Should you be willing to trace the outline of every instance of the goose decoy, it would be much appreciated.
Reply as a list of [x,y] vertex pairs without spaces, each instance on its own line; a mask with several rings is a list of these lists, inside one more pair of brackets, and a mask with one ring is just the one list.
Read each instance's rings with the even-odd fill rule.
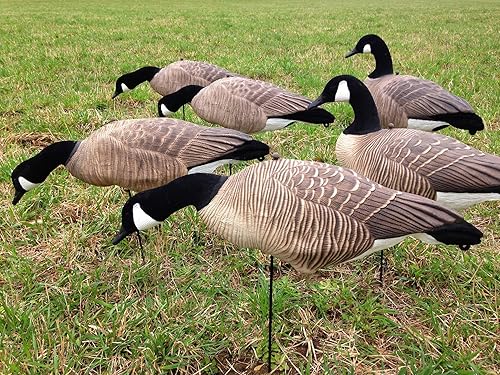
[[[203,220],[212,231],[240,247],[260,248],[264,253],[276,256],[289,263],[300,272],[311,273],[328,264],[335,264],[361,258],[375,251],[395,245],[411,234],[429,242],[436,242],[459,245],[464,250],[480,242],[483,233],[455,213],[424,197],[392,190],[371,181],[348,169],[316,162],[280,159],[253,165],[230,177],[208,174],[195,174],[181,177],[164,186],[139,193],[127,201],[122,210],[122,227],[112,243],[116,244],[129,234],[158,225],[176,211],[189,205],[195,206]],[[270,370],[271,347],[269,347],[268,365]]]
[[411,129],[382,129],[373,97],[367,87],[357,78],[347,75],[342,75],[334,78],[328,82],[319,98],[309,106],[313,108],[326,102],[342,101],[351,103],[355,116],[353,121],[343,132],[336,143],[336,158],[342,166],[350,168],[376,182],[393,189],[421,195],[435,200],[451,209],[460,210],[480,202],[500,199],[500,157],[479,151],[453,138],[438,134]]
[[215,81],[222,78],[237,75],[217,66],[204,62],[181,60],[172,63],[161,69],[153,66],[146,66],[132,72],[123,75],[118,78],[116,82],[116,86],[113,98],[125,92],[133,89],[143,82],[148,80],[153,90],[163,96],[170,94],[187,85],[195,85],[206,86]]
[[265,144],[255,140],[243,133],[227,129],[203,127],[179,120],[152,118],[124,120],[112,122],[90,134],[86,139],[79,141],[62,141],[49,145],[36,155],[18,165],[11,174],[12,181],[16,191],[13,204],[17,203],[25,193],[42,183],[57,166],[64,165],[69,172],[78,179],[97,186],[117,185],[129,190],[140,191],[163,185],[176,178],[189,173],[206,172],[212,171],[218,166],[238,160],[250,160],[256,158],[262,158],[269,153],[269,147]]
[[187,85],[176,92],[162,98],[158,103],[159,116],[170,116],[184,104],[189,103],[198,116],[206,121],[249,134],[264,131],[281,129],[297,121],[316,124],[330,124],[335,120],[334,116],[321,108],[310,110],[306,109],[311,102],[308,98],[292,93],[266,82],[242,77],[228,77],[216,81],[205,87],[194,85]]
[[375,59],[376,67],[364,82],[370,91],[375,101],[383,128],[395,127],[415,129],[427,131],[435,131],[451,125],[457,128],[468,130],[470,134],[474,134],[478,131],[484,129],[483,121],[474,111],[468,102],[461,98],[454,95],[437,84],[431,81],[407,75],[395,75],[393,71],[392,59],[387,45],[379,36],[371,34],[362,37],[358,42],[353,50],[347,54],[346,58],[359,53],[372,53]]

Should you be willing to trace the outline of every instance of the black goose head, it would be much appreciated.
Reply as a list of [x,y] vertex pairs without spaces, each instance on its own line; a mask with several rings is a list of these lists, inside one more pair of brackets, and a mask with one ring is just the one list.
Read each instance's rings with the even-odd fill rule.
[[36,155],[31,158],[26,160],[21,163],[12,171],[11,176],[12,182],[15,189],[15,194],[12,204],[17,204],[24,194],[42,183],[47,177],[58,165],[65,164],[76,149],[77,142],[71,141],[64,141],[49,145]]
[[180,177],[163,186],[138,193],[127,201],[122,210],[122,225],[120,230],[111,243],[117,244],[127,236],[137,231],[144,230],[160,224],[176,211],[190,205],[194,205],[198,211],[206,206],[217,193],[227,178],[226,176],[221,176],[213,174],[197,173]]
[[176,112],[184,105],[191,102],[194,97],[203,87],[196,85],[188,85],[171,94],[165,96],[158,101],[158,117],[170,117]]
[[309,105],[308,109],[314,108],[324,103],[331,102],[349,102],[353,109],[355,116],[353,123],[349,127],[345,129],[344,133],[349,134],[365,134],[371,132],[380,130],[380,123],[376,106],[372,96],[366,86],[360,80],[353,76],[349,75],[341,75],[333,78],[327,83],[323,91],[319,97]]
[[374,34],[369,34],[362,37],[357,43],[354,49],[345,55],[346,58],[362,53],[370,53],[375,57],[376,65],[376,69],[368,76],[371,78],[376,78],[388,74],[393,74],[393,70],[392,59],[388,48],[385,42],[378,36]]
[[125,74],[121,76],[117,79],[115,87],[115,91],[112,97],[113,99],[120,94],[133,89],[137,86],[143,82],[151,80],[160,70],[160,68],[152,66],[145,66],[135,71]]

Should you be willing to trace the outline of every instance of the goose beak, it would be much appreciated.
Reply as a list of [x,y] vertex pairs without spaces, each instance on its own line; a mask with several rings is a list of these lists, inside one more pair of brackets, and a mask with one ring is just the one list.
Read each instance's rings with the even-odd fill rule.
[[353,51],[348,52],[345,56],[345,58],[348,58],[356,54],[358,54],[358,51],[355,49],[351,50]]
[[112,244],[115,245],[122,241],[126,236],[130,234],[122,225],[119,232],[114,238],[113,237]]
[[15,205],[16,205],[25,193],[24,191],[17,190],[13,199],[12,204]]
[[308,105],[307,109],[310,110],[319,106],[325,102],[321,96],[316,99],[316,100],[312,102]]
[[116,91],[115,91],[112,97],[112,99],[113,99],[119,95],[120,93]]

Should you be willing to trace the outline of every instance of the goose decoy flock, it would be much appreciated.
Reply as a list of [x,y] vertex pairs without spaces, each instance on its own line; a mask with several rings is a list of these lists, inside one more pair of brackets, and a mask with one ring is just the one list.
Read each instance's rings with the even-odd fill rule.
[[162,98],[158,103],[159,116],[170,116],[184,104],[189,103],[197,115],[206,121],[249,134],[264,131],[282,129],[298,121],[315,124],[321,124],[328,125],[334,121],[334,116],[327,111],[320,108],[308,109],[311,100],[307,98],[280,88],[268,82],[241,77],[231,77],[218,80],[205,87],[194,85],[187,85],[176,92]]
[[[438,130],[449,125],[475,133],[484,128],[483,122],[467,102],[432,82],[414,77],[394,74],[389,49],[381,37],[371,34],[362,37],[347,57],[359,53],[370,53],[375,56],[376,68],[364,82],[350,75],[338,75],[326,84],[321,95],[314,101],[264,81],[244,77],[206,62],[180,60],[162,68],[147,66],[117,78],[113,98],[147,81],[163,98],[156,104],[159,116],[170,116],[188,102],[199,118],[224,128],[202,126],[179,120],[166,118],[125,119],[109,123],[91,133],[84,140],[56,142],[18,165],[10,174],[16,193],[12,204],[17,204],[23,195],[43,182],[54,169],[61,165],[80,180],[99,186],[115,185],[138,192],[123,205],[121,230],[112,241],[115,245],[130,234],[156,226],[183,207],[193,205],[212,232],[240,247],[257,248],[271,256],[271,281],[273,255],[304,273],[313,273],[324,267],[358,259],[395,245],[409,237],[433,244],[457,245],[462,251],[480,243],[483,233],[455,211],[483,201],[500,199],[500,157],[482,152],[448,136],[425,132]],[[341,166],[303,160],[278,159],[253,164],[230,176],[214,174],[217,167],[239,161],[262,160],[271,152],[268,145],[252,138],[248,134],[284,128],[295,122],[329,125],[334,122],[335,116],[319,106],[327,102],[349,102],[354,111],[354,121],[343,130],[336,143],[336,156]],[[272,306],[270,301],[268,367],[270,371]]]
[[351,52],[347,53],[346,58],[361,53],[368,53],[374,56],[376,64],[375,70],[369,74],[364,82],[370,91],[376,103],[382,127],[387,128],[392,127],[416,129],[427,131],[435,131],[451,125],[457,128],[468,130],[472,134],[484,129],[483,121],[474,111],[468,102],[446,90],[434,82],[412,76],[394,74],[391,55],[385,42],[378,35],[370,34],[362,37]]

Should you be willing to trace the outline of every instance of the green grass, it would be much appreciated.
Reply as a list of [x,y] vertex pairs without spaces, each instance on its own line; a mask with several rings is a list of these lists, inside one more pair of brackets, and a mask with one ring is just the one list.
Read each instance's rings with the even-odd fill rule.
[[[473,137],[461,131],[444,132],[487,152],[500,154],[500,80],[499,3],[495,1],[418,1],[396,2],[360,1],[227,2],[208,0],[194,4],[183,1],[156,2],[143,6],[127,1],[44,2],[0,0],[0,368],[0,373],[145,373],[170,372],[182,374],[257,373],[266,352],[267,308],[267,257],[253,249],[238,249],[207,231],[192,208],[180,211],[158,230],[146,231],[146,262],[142,264],[135,238],[114,247],[109,244],[120,223],[120,210],[126,196],[119,188],[97,188],[76,180],[61,168],[13,208],[10,174],[15,165],[54,140],[79,139],[113,119],[155,116],[157,96],[146,84],[111,101],[116,77],[144,65],[165,65],[180,58],[208,61],[245,75],[267,80],[315,99],[329,78],[346,72],[364,78],[374,66],[371,56],[343,57],[365,33],[378,33],[390,44],[396,71],[430,78],[469,100],[485,120],[488,130]],[[482,244],[464,253],[453,247],[429,247],[410,241],[388,252],[384,288],[378,285],[378,258],[374,256],[351,264],[332,267],[306,280],[283,264],[278,266],[275,293],[275,367],[285,374],[491,374],[500,372],[498,321],[500,206],[497,202],[470,208],[465,215],[486,233]],[[323,160],[335,164],[334,140],[353,115],[348,105],[326,105],[339,119],[330,129],[300,124],[280,132],[257,135],[285,157]],[[188,120],[201,123],[189,108]]]

